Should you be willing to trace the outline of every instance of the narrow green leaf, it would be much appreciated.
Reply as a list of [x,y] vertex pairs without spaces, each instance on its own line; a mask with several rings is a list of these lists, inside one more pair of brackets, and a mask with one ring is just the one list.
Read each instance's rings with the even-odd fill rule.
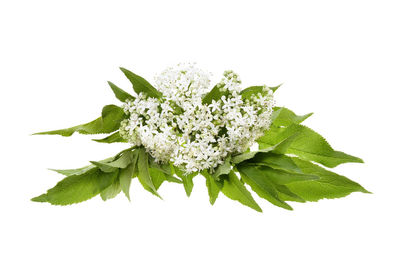
[[161,98],[162,94],[156,89],[147,81],[143,78],[126,69],[121,67],[121,70],[129,80],[131,82],[134,89],[136,93],[143,93],[147,95],[149,97],[157,98]]
[[278,197],[283,201],[291,201],[303,203],[306,202],[305,200],[298,195],[292,192],[286,185],[282,185],[274,184],[274,186],[276,190],[278,193]]
[[285,171],[297,173],[302,173],[301,169],[295,164],[291,158],[291,157],[284,155],[270,152],[268,153],[259,153],[252,159],[247,161],[247,162],[252,164],[268,166],[274,169],[284,170]]
[[262,210],[256,202],[249,191],[246,188],[242,182],[241,182],[233,171],[232,171],[227,175],[222,175],[221,178],[223,181],[223,188],[222,186],[221,192],[230,199],[238,201],[244,205],[245,205],[259,212],[262,212]]
[[106,163],[95,161],[90,161],[90,163],[91,163],[101,170],[102,171],[108,173],[112,172],[117,171],[117,168],[110,166]]
[[138,163],[138,178],[143,187],[148,191],[160,198],[162,197],[158,194],[156,187],[152,181],[149,170],[148,157],[148,155],[144,148],[140,148],[139,150]]
[[203,170],[205,171],[202,171],[202,174],[205,178],[209,196],[209,200],[211,204],[212,205],[213,205],[218,197],[220,190],[221,189],[223,184],[222,183],[221,181],[216,181],[211,174],[209,174],[207,170]]
[[301,168],[304,173],[320,176],[319,180],[312,180],[306,181],[287,184],[287,186],[291,191],[307,201],[317,201],[324,198],[330,199],[342,197],[346,196],[353,192],[371,193],[357,183],[345,177],[324,169],[317,165],[307,161],[302,160],[298,158],[293,158],[294,162]]
[[131,164],[134,157],[133,156],[134,154],[132,150],[128,149],[120,154],[115,160],[107,163],[107,165],[112,167],[119,168],[125,168],[130,164]]
[[93,168],[95,168],[95,165],[89,165],[84,167],[76,169],[64,169],[66,170],[60,169],[48,169],[51,170],[66,176],[76,175],[80,175],[84,173]]
[[273,115],[272,117],[273,121],[272,125],[279,126],[288,126],[292,124],[299,124],[301,123],[312,115],[314,114],[312,113],[311,113],[301,116],[296,115],[294,112],[284,107],[275,107],[274,110]]
[[139,149],[134,149],[136,150],[133,150],[131,162],[127,167],[120,170],[120,174],[119,179],[121,188],[123,192],[130,202],[130,187],[132,179],[133,178],[135,173],[135,169],[137,168],[137,162],[139,153]]
[[158,190],[161,185],[166,179],[165,174],[162,172],[154,168],[149,168],[150,177],[151,177],[153,183],[156,190]]
[[125,168],[130,164],[131,164],[133,157],[133,153],[130,148],[117,155],[113,160],[108,162],[94,161],[90,161],[90,162],[98,167],[105,172],[111,172],[119,168]]
[[103,201],[105,201],[114,198],[121,192],[121,188],[118,177],[117,177],[111,185],[106,188],[102,191],[101,191],[100,195]]
[[119,131],[116,132],[104,138],[100,139],[91,139],[94,141],[101,143],[126,143],[127,141],[121,137]]
[[234,164],[238,164],[242,162],[253,158],[256,154],[261,153],[269,153],[271,152],[279,154],[284,154],[289,147],[292,143],[298,134],[292,134],[282,140],[273,146],[269,146],[265,148],[260,149],[256,151],[253,151],[244,153],[234,156],[233,155],[232,161]]
[[320,176],[310,174],[296,173],[289,172],[281,170],[271,168],[267,166],[256,166],[254,165],[249,163],[248,166],[255,167],[262,173],[265,178],[277,184],[284,185],[294,182],[299,182],[309,180],[318,180]]
[[116,98],[122,102],[126,102],[126,100],[134,100],[135,98],[131,95],[120,88],[111,82],[109,80],[108,83],[114,93],[116,97]]
[[289,210],[293,210],[291,206],[279,198],[278,192],[275,187],[274,183],[266,178],[266,177],[263,173],[258,167],[249,165],[242,164],[237,167],[239,171],[244,182],[248,184],[252,189],[255,192],[262,198],[266,199],[273,204],[279,207]]
[[213,172],[212,177],[216,180],[217,180],[221,177],[220,176],[229,174],[232,168],[231,163],[231,156],[229,156],[224,159],[224,163],[220,165],[216,168],[214,174]]
[[288,148],[286,152],[292,154],[294,154],[304,159],[311,160],[329,167],[334,167],[342,163],[355,162],[362,163],[363,161],[359,158],[334,150],[323,137],[311,129],[305,126],[296,124],[293,124],[286,128],[272,128],[265,133],[266,134],[257,140],[261,148],[266,148],[274,145],[282,140],[292,135],[297,134],[293,141]]
[[65,205],[82,202],[91,198],[97,195],[106,188],[112,184],[118,175],[118,171],[106,173],[97,168],[93,168],[81,175],[72,175],[65,178],[54,187],[48,190],[47,193],[32,199],[32,201],[44,202],[48,202],[54,205]]
[[194,173],[188,174],[185,175],[183,171],[182,171],[176,167],[175,168],[175,172],[178,177],[182,180],[183,184],[186,194],[188,197],[190,196],[193,189],[194,184],[193,183],[193,178],[198,174]]
[[122,108],[114,105],[108,105],[103,108],[102,113],[102,117],[99,118],[91,122],[84,124],[75,126],[70,128],[50,131],[37,133],[33,135],[53,135],[70,136],[74,133],[77,132],[81,134],[91,134],[110,133],[115,131],[119,129],[120,123],[125,117],[125,114]]

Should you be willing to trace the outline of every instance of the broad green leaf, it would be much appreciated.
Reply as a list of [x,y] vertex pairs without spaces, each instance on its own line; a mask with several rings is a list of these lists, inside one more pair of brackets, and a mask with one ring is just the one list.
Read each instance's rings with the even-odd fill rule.
[[279,126],[289,126],[292,124],[299,124],[301,123],[312,115],[314,113],[310,113],[305,115],[299,116],[290,110],[284,107],[275,107],[274,110],[272,117],[273,120],[272,125]]
[[122,102],[126,102],[126,100],[134,100],[135,98],[131,95],[120,88],[111,82],[109,80],[108,83],[114,93],[116,97],[116,98]]
[[212,206],[214,204],[219,194],[220,190],[222,187],[222,182],[220,181],[216,181],[211,174],[209,174],[207,170],[203,170],[205,171],[202,171],[202,175],[204,176],[206,180],[206,184],[208,191],[209,196],[209,200]]
[[143,93],[147,95],[149,97],[157,98],[161,98],[162,97],[162,93],[161,93],[156,89],[147,81],[143,78],[126,69],[121,67],[121,70],[129,80],[131,82],[134,89],[136,93]]
[[274,169],[284,170],[285,171],[297,173],[302,173],[301,169],[294,163],[291,157],[285,155],[272,153],[273,152],[268,152],[270,153],[258,153],[253,159],[246,161],[249,163],[259,165],[263,165],[268,166]]
[[110,133],[115,131],[119,129],[120,123],[125,117],[125,114],[122,108],[114,105],[108,105],[103,108],[101,117],[91,122],[84,124],[75,126],[70,128],[50,131],[37,133],[33,135],[53,135],[70,136],[74,133],[77,132],[81,134],[93,134]]
[[49,189],[47,193],[32,199],[32,201],[43,202],[48,202],[54,205],[65,205],[82,202],[91,198],[97,195],[106,188],[112,184],[118,175],[118,171],[110,173],[106,173],[97,168],[94,168],[81,175],[72,175],[65,178],[61,181],[53,188]]
[[226,91],[221,91],[217,84],[215,85],[210,92],[207,93],[202,99],[202,103],[205,104],[211,104],[213,100],[218,101],[224,95],[226,95]]
[[247,160],[251,159],[257,155],[259,153],[269,153],[271,152],[279,154],[284,154],[297,136],[297,134],[292,134],[282,140],[273,146],[265,147],[267,148],[262,148],[256,151],[247,152],[234,156],[233,155],[232,162],[235,164],[237,164]]
[[162,197],[159,195],[150,175],[149,168],[148,160],[148,155],[144,148],[140,148],[139,150],[138,163],[138,178],[143,187],[148,191],[160,198]]
[[236,200],[245,205],[259,212],[262,212],[262,210],[256,202],[249,191],[246,188],[242,182],[241,182],[233,171],[232,171],[227,175],[222,175],[221,178],[223,181],[223,185],[221,191],[224,195],[233,200]]
[[293,158],[294,162],[301,168],[304,173],[316,175],[320,177],[318,180],[314,180],[292,183],[286,185],[291,191],[307,201],[317,201],[324,198],[330,199],[342,197],[346,196],[353,192],[371,193],[358,184],[345,177],[324,169],[321,167],[310,162],[302,160],[297,158]]
[[190,196],[194,185],[193,182],[193,178],[197,175],[196,173],[186,174],[181,170],[179,168],[175,167],[175,172],[178,177],[182,180],[183,184],[186,194],[188,197]]
[[231,161],[231,156],[229,156],[224,159],[224,163],[220,165],[216,168],[214,174],[213,172],[212,176],[215,180],[219,180],[220,176],[229,174],[232,168],[230,161]]
[[116,180],[109,186],[103,190],[100,194],[101,197],[103,201],[114,198],[121,192],[121,187],[117,177]]
[[239,171],[244,182],[248,184],[252,189],[255,192],[262,198],[266,199],[273,204],[279,207],[289,210],[293,210],[291,206],[279,198],[279,194],[276,188],[274,183],[265,176],[263,172],[258,167],[244,164],[242,164],[237,167]]
[[119,131],[116,132],[104,138],[100,139],[91,139],[94,141],[101,143],[126,143],[127,141],[121,137]]
[[261,148],[267,148],[276,144],[282,140],[292,135],[297,134],[293,141],[288,148],[286,152],[292,154],[294,154],[304,159],[314,161],[329,167],[334,167],[340,164],[350,162],[355,162],[362,163],[363,161],[359,158],[334,150],[323,137],[311,129],[305,126],[296,124],[293,124],[286,128],[272,128],[265,133],[266,134],[257,140]]

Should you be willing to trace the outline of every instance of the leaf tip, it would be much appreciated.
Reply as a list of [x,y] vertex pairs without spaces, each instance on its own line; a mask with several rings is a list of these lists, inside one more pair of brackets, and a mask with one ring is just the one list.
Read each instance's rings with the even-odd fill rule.
[[42,194],[42,195],[32,198],[31,201],[36,202],[47,202],[47,194]]

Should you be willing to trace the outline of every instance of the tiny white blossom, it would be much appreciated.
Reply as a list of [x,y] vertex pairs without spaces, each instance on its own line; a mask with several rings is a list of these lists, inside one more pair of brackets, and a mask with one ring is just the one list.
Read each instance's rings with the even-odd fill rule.
[[164,96],[159,99],[147,97],[142,93],[138,94],[134,100],[128,100],[122,106],[129,118],[121,122],[120,135],[135,146],[144,146],[149,153],[159,162],[170,162],[183,169],[187,173],[196,172],[205,169],[213,170],[217,166],[222,164],[228,155],[245,151],[269,128],[274,101],[272,91],[264,86],[262,93],[255,95],[244,101],[240,93],[242,89],[239,76],[232,71],[224,71],[224,76],[218,85],[219,89],[225,93],[219,100],[214,100],[208,105],[202,103],[202,99],[210,90],[210,74],[203,71],[192,64],[180,64],[175,67],[168,68],[158,75],[155,80],[155,86]]

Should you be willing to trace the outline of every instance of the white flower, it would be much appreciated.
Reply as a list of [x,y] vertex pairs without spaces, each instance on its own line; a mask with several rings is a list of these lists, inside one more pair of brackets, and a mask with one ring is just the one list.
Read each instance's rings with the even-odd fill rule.
[[[168,68],[156,77],[155,86],[163,95],[162,99],[150,98],[141,93],[132,101],[128,101],[122,105],[125,113],[129,115],[128,119],[121,122],[120,132],[122,137],[126,139],[134,146],[144,146],[149,153],[159,162],[172,162],[175,166],[179,166],[187,173],[196,172],[205,169],[213,169],[224,162],[225,158],[230,154],[244,152],[269,128],[272,109],[274,104],[272,92],[266,86],[261,94],[252,96],[249,100],[243,101],[240,92],[242,90],[239,76],[232,71],[226,71],[218,86],[226,94],[218,100],[213,100],[210,105],[202,104],[202,99],[210,90],[210,74],[203,71],[192,64],[180,64],[175,67]],[[175,110],[178,106],[183,110]]]

